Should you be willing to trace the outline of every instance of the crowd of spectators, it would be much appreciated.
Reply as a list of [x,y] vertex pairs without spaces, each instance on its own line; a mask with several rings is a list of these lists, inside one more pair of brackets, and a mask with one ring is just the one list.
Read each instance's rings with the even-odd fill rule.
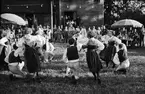
[[[95,32],[97,40],[98,39],[100,39],[103,35],[107,34],[107,30],[108,31],[111,29],[103,25],[100,27],[92,26],[94,27],[89,27],[87,28],[83,26],[81,28],[80,26],[74,27],[73,25],[67,26],[58,26],[58,28],[55,24],[53,30],[51,30],[50,26],[44,26],[40,25],[38,26],[36,27],[38,28],[34,28],[32,25],[33,35],[35,35],[36,34],[38,30],[43,32],[45,36],[49,37],[49,39],[55,43],[67,43],[69,38],[70,38],[74,35],[80,33],[92,31]],[[126,45],[131,46],[143,46],[144,44],[144,29],[137,28],[133,28],[131,27],[129,28],[122,28],[114,29],[114,35],[116,36],[123,41]],[[9,32],[14,41],[16,41],[23,36],[23,32],[26,27],[18,26],[13,26],[13,25],[11,26],[1,27],[4,31]]]

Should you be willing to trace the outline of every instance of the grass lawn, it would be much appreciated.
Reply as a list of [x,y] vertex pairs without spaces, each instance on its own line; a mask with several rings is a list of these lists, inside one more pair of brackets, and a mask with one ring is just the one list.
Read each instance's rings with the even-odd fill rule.
[[126,75],[115,75],[113,72],[114,69],[110,68],[106,69],[107,68],[102,69],[101,74],[102,85],[98,85],[97,82],[94,82],[92,74],[88,71],[87,65],[85,61],[80,62],[81,64],[81,74],[80,72],[81,77],[77,85],[72,85],[69,80],[64,78],[65,70],[66,67],[64,63],[60,61],[63,51],[66,46],[67,45],[61,44],[55,44],[56,47],[54,61],[50,64],[43,64],[43,68],[41,73],[39,75],[43,76],[42,81],[41,83],[28,83],[24,82],[24,79],[19,79],[14,81],[10,81],[8,75],[9,73],[5,71],[1,71],[0,74],[0,94],[145,94],[145,48],[141,48],[129,49],[129,52],[128,52],[131,65]]

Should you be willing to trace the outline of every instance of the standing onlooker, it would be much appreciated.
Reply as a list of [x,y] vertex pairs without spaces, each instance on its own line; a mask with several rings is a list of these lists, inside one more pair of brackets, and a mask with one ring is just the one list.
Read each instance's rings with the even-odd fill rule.
[[101,29],[102,28],[98,27],[97,32],[98,35],[100,35],[101,31]]
[[64,34],[63,35],[65,44],[66,43],[68,42],[68,35],[69,31],[68,33],[68,27],[66,26],[64,30]]

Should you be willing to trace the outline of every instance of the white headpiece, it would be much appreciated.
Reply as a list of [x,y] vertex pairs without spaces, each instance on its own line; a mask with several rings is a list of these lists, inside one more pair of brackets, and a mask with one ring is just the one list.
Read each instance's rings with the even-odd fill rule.
[[8,39],[6,37],[2,37],[4,38],[0,39],[0,45],[6,46],[6,44],[4,43],[8,42]]

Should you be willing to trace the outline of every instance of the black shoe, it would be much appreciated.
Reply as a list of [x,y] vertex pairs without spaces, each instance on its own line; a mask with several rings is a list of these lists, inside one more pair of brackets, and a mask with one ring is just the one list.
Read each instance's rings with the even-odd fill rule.
[[115,76],[117,73],[117,71],[114,71]]
[[106,68],[108,68],[108,65],[106,63]]
[[30,79],[31,78],[27,79],[23,82],[27,83],[31,83],[33,81]]
[[13,81],[14,80],[14,76],[11,74],[9,75],[10,81]]
[[76,81],[75,76],[72,76],[72,82],[70,82],[74,85],[78,84],[77,83],[77,79]]
[[124,70],[123,69],[122,74],[125,74],[126,76],[126,72],[128,71]]
[[94,77],[94,81],[98,80],[96,79],[98,78]]
[[101,80],[99,78],[98,80],[98,84],[100,85],[101,84]]
[[65,77],[66,80],[70,80],[72,78],[68,76],[65,76]]
[[40,78],[36,78],[36,80],[39,84],[40,83],[42,82]]
[[115,68],[115,64],[113,64],[112,68]]
[[127,70],[126,72],[126,69],[120,69],[122,70],[118,70],[117,73],[120,74],[126,74]]
[[33,78],[31,79],[33,83],[37,82],[36,78]]
[[23,82],[30,83],[35,83],[36,81],[36,79],[34,78],[30,78],[28,79],[27,79]]
[[74,86],[75,85],[77,84],[77,80],[76,79],[71,82]]
[[11,81],[19,80],[18,79],[18,78],[11,74],[9,77]]

